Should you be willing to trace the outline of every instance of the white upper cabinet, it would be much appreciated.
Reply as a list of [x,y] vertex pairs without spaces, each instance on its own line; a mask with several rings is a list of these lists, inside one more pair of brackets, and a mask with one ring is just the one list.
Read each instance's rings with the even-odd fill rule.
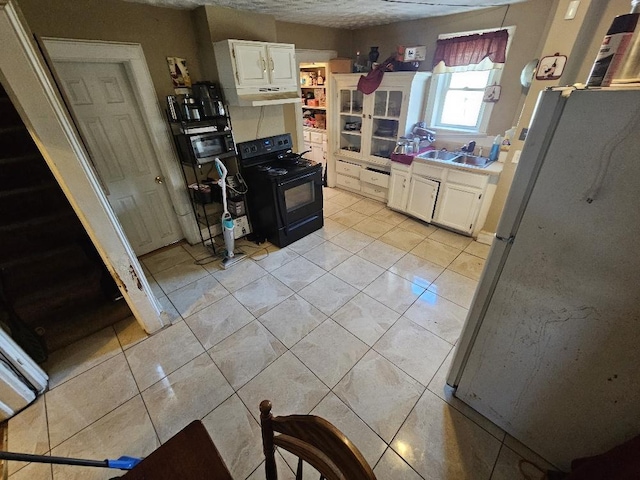
[[291,44],[270,43],[239,40],[225,40],[214,44],[214,49],[220,83],[225,93],[226,100],[232,105],[253,106],[299,102],[297,82],[298,73],[295,56],[295,46]]
[[235,67],[237,85],[241,87],[254,86],[262,86],[270,84],[268,69],[268,62],[266,50],[266,45],[261,43],[231,43],[232,55],[235,60],[231,68]]
[[298,73],[295,56],[295,46],[291,44],[267,44],[267,55],[269,63],[269,67],[270,83],[274,85],[290,85],[297,86]]

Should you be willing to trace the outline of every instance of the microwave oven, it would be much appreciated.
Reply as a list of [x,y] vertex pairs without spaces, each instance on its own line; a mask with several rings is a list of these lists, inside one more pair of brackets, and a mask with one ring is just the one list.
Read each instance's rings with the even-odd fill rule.
[[228,131],[223,132],[183,133],[175,136],[178,152],[181,162],[200,165],[213,162],[215,158],[224,158],[231,157],[236,155],[236,151],[232,133]]

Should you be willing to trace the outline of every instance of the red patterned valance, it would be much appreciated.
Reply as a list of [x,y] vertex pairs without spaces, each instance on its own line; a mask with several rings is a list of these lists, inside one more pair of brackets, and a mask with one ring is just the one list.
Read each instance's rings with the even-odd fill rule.
[[508,32],[506,29],[486,33],[442,39],[437,40],[436,53],[435,51],[433,62],[434,67],[442,61],[449,67],[470,65],[480,63],[483,59],[488,57],[493,63],[504,63],[506,59],[506,48],[508,40]]

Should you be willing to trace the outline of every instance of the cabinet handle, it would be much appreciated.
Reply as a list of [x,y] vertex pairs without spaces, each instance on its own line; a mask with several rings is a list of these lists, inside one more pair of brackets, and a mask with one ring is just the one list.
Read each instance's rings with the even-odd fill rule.
[[263,70],[266,74],[267,68],[265,59],[261,56],[260,57],[261,62],[262,64]]
[[274,70],[274,62],[272,57],[270,57],[269,60],[270,64],[270,68],[273,73]]
[[370,115],[368,115],[368,118],[370,119],[373,117]]

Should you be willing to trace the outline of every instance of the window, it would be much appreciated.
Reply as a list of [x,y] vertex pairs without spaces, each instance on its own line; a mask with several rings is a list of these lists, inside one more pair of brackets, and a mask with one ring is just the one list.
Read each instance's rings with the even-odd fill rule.
[[[501,45],[504,56],[499,59],[480,53],[484,47],[486,52],[496,52],[494,45],[486,46],[490,40],[484,39],[484,46],[470,45],[473,39],[497,35],[500,30],[489,30],[449,34],[439,36],[439,46],[434,63],[441,59],[434,67],[426,113],[425,117],[430,126],[439,129],[470,133],[485,133],[494,103],[483,101],[484,91],[487,86],[499,84],[503,65],[505,59],[516,27],[507,27],[500,31],[508,31],[508,40]],[[465,58],[472,58],[474,54],[476,59],[464,61]],[[459,40],[460,45],[450,44]],[[451,59],[452,67],[448,62],[447,58]],[[469,63],[475,61],[480,63]]]
[[483,128],[483,121],[486,112],[488,115],[492,105],[482,102],[485,88],[496,81],[496,70],[482,70],[480,71],[456,72],[451,73],[435,74],[433,81],[437,83],[436,94],[432,118],[430,123],[433,127],[446,129],[465,130],[472,132],[481,132]]

